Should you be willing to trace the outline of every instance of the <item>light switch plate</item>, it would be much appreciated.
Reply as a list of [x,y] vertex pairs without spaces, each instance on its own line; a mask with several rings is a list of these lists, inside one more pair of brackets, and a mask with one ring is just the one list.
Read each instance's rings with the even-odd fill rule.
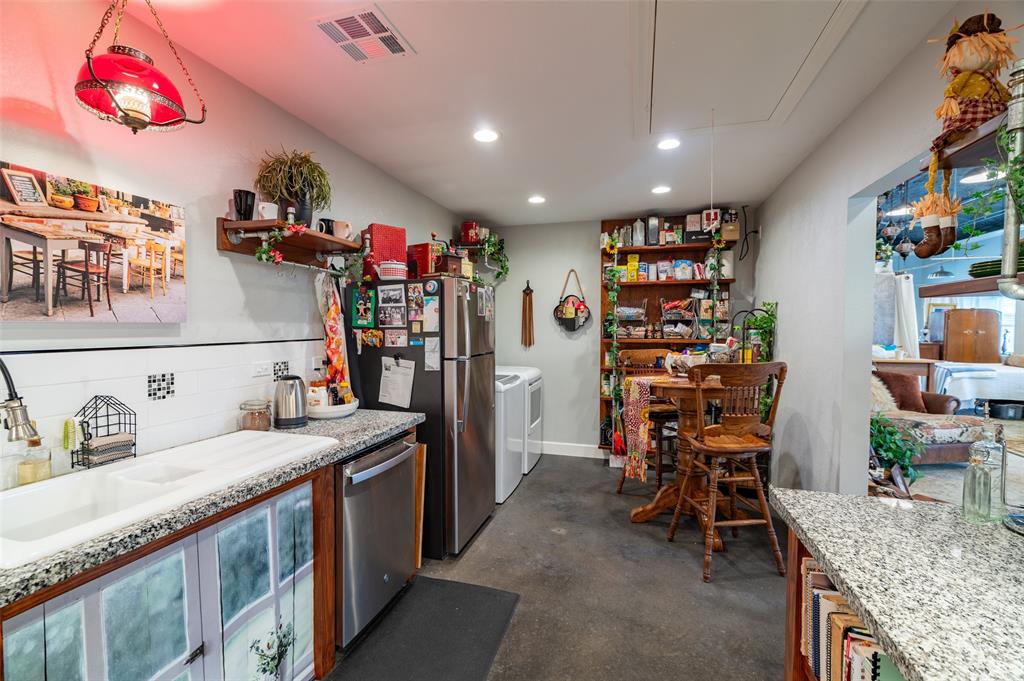
[[253,368],[252,377],[262,377],[271,376],[273,373],[273,362],[269,361],[264,361],[262,362],[257,362],[253,363]]

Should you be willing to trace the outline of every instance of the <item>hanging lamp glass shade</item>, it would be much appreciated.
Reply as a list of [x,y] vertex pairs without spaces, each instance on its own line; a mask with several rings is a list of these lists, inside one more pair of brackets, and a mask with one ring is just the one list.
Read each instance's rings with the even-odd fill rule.
[[181,95],[171,80],[155,66],[153,60],[145,53],[125,45],[111,45],[104,54],[92,59],[92,72],[87,61],[80,69],[75,90],[77,101],[87,110],[105,120],[117,121],[136,131],[155,124],[162,130],[180,129],[185,123],[185,111]]
[[[85,62],[79,70],[75,90],[76,101],[87,110],[103,119],[123,124],[135,133],[145,129],[170,130],[181,128],[186,123],[202,124],[206,117],[206,105],[185,65],[150,0],[145,0],[156,24],[201,107],[201,116],[197,119],[188,118],[180,92],[168,76],[155,66],[153,59],[144,52],[119,42],[119,33],[128,0],[112,0],[101,20],[99,27],[85,52]],[[105,54],[94,56],[94,50],[112,17],[114,21],[113,43],[108,47]]]

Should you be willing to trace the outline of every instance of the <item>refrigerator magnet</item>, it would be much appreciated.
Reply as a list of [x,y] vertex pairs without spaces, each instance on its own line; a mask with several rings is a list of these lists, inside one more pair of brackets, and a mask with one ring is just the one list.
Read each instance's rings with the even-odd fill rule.
[[418,334],[422,332],[422,321],[410,321],[410,329],[412,334]]
[[438,290],[438,283],[436,279],[432,279],[425,282],[425,292],[428,294],[435,294]]
[[424,339],[421,337],[414,337],[409,339],[409,346],[414,347],[419,347],[424,346]]
[[354,287],[352,297],[352,305],[353,315],[352,326],[355,328],[372,328],[375,322],[376,294],[375,290],[369,290],[362,287]]
[[425,345],[424,350],[424,367],[425,371],[439,371],[441,367],[440,352],[440,338],[436,336],[424,338]]
[[385,347],[408,347],[408,332],[404,329],[387,329],[384,334],[384,343]]

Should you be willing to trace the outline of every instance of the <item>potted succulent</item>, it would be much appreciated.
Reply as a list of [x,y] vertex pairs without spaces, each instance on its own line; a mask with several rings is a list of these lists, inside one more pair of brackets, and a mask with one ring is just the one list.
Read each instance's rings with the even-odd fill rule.
[[256,187],[267,200],[279,203],[279,218],[283,220],[289,207],[295,208],[295,222],[309,225],[312,221],[313,210],[323,210],[329,207],[331,202],[331,191],[329,177],[323,166],[312,159],[312,152],[287,151],[283,150],[279,153],[270,153],[261,161],[256,180]]
[[80,210],[95,212],[99,207],[99,200],[94,195],[94,187],[88,183],[80,180],[60,177],[51,179],[48,183],[52,189],[49,201],[55,207],[70,209],[75,206]]

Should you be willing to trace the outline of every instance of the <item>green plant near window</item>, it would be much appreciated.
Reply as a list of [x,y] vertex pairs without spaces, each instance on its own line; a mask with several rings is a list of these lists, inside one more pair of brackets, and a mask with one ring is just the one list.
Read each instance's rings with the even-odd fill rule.
[[331,205],[331,189],[329,177],[322,165],[312,159],[312,152],[287,151],[283,149],[281,153],[270,153],[261,161],[256,178],[256,187],[267,200],[275,202],[289,201],[296,202],[309,201],[314,211],[324,210]]
[[1009,194],[1015,205],[1018,217],[1024,215],[1024,154],[1011,158],[1011,151],[1013,147],[1013,140],[1004,123],[997,132],[997,149],[1000,155],[1000,160],[996,162],[988,160],[986,164],[990,177],[996,176],[1000,173],[1006,173],[1006,186]]
[[[962,241],[955,242],[952,246],[954,250],[966,253],[979,248],[980,244],[974,243],[970,240],[983,234],[978,225],[979,221],[991,214],[1004,198],[1005,192],[1000,188],[993,188],[972,193],[964,203],[962,213],[971,223],[959,228],[959,236]],[[990,177],[995,178],[994,172],[990,168],[989,173]]]
[[768,362],[773,361],[774,353],[774,345],[778,311],[778,303],[774,301],[765,301],[761,306],[763,311],[751,316],[746,322],[747,329],[756,331],[761,341],[760,356],[760,361]]
[[920,457],[924,450],[924,445],[918,437],[904,427],[898,426],[895,422],[879,413],[871,415],[870,424],[870,446],[881,463],[888,469],[898,464],[910,484],[917,479],[918,474],[912,465],[914,459]]

